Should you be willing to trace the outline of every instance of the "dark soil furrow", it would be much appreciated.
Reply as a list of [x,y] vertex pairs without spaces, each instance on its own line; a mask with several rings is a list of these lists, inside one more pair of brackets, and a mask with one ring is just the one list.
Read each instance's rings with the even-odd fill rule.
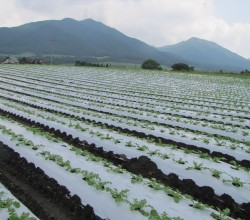
[[94,214],[93,208],[88,205],[83,206],[79,197],[75,195],[72,196],[65,186],[59,185],[55,179],[49,177],[38,167],[37,167],[32,163],[28,163],[26,159],[20,157],[20,155],[6,145],[0,142],[0,182],[18,199],[36,215],[39,219],[50,220],[102,220]]

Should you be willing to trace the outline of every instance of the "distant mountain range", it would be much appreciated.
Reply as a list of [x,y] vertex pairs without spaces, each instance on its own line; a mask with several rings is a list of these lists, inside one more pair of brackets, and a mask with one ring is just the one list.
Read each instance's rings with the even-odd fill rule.
[[65,60],[65,57],[72,61],[77,60],[81,60],[111,62],[111,61],[118,62],[141,63],[145,60],[150,58],[158,61],[161,65],[168,66],[178,62],[183,62],[192,65],[197,68],[207,70],[217,70],[240,71],[246,69],[250,69],[250,61],[214,43],[196,38],[191,39],[174,45],[157,48],[151,46],[139,40],[127,36],[117,30],[99,22],[89,19],[78,21],[67,18],[62,20],[54,20],[35,22],[22,25],[17,27],[9,28],[0,28],[0,54],[19,55],[51,56],[52,50],[55,58]]

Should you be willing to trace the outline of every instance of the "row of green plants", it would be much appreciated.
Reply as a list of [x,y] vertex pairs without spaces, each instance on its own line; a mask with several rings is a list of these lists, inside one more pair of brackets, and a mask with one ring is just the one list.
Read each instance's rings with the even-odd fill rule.
[[30,213],[24,212],[23,212],[20,214],[17,213],[17,211],[21,206],[20,202],[17,201],[11,198],[8,198],[8,196],[4,191],[0,191],[0,210],[6,210],[8,213],[8,220],[36,220],[36,218],[32,217],[30,217]]

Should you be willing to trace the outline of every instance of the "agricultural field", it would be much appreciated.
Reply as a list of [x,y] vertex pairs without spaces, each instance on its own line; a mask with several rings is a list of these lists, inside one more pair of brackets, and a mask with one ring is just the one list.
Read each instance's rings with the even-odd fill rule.
[[[154,220],[185,219],[214,219],[218,220],[235,219],[250,219],[250,77],[236,77],[136,70],[123,70],[52,66],[38,66],[0,65],[0,219],[11,213],[5,201],[8,196],[17,219],[83,219],[137,220],[144,219]],[[20,212],[15,211],[19,207],[23,207]],[[31,199],[22,199],[26,196]]]

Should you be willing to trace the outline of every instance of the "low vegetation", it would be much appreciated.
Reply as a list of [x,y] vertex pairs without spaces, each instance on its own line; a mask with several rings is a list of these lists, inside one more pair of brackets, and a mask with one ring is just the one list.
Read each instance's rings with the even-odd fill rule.
[[91,63],[86,61],[76,61],[75,64],[75,66],[83,66],[98,67],[109,67],[112,65],[110,64],[95,63]]
[[144,61],[141,67],[142,69],[157,70],[162,70],[162,68],[158,62],[154,60],[150,59],[149,59],[145,61]]
[[172,70],[177,71],[194,71],[194,67],[192,66],[190,66],[184,63],[178,63],[174,64],[171,66]]

